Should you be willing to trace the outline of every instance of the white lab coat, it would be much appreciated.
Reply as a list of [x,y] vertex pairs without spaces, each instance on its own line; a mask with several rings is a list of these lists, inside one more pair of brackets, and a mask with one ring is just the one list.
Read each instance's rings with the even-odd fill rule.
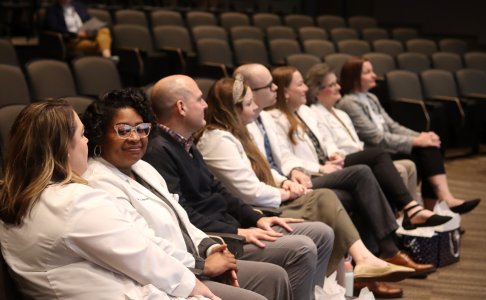
[[[179,227],[177,218],[172,209],[162,200],[146,188],[130,177],[123,173],[114,166],[102,158],[90,158],[87,171],[82,176],[88,180],[89,185],[106,191],[112,195],[123,205],[127,207],[127,210],[132,212],[134,220],[141,218],[145,220],[158,237],[162,237],[165,241],[164,246],[164,251],[177,259],[183,264],[188,267],[194,267],[195,262],[193,256],[187,252],[181,229]],[[165,181],[158,171],[145,161],[140,160],[132,166],[132,170],[165,197],[172,205],[185,225],[196,247],[205,238],[209,238],[206,234],[194,226],[189,220],[187,213],[178,203],[178,195],[169,192]]]
[[[298,128],[295,134],[296,144],[293,144],[288,137],[288,133],[290,126],[290,124],[285,114],[278,109],[274,109],[270,111],[270,113],[274,119],[277,126],[275,126],[278,139],[281,141],[281,146],[286,149],[281,151],[289,151],[301,160],[300,166],[308,172],[313,173],[318,173],[320,166],[318,156],[316,150],[312,141],[307,134],[302,128]],[[337,150],[330,144],[326,143],[318,128],[316,117],[313,112],[309,107],[302,105],[297,112],[317,138],[322,149],[327,153],[333,153]]]
[[[323,106],[320,104],[313,104],[311,107],[317,117],[319,130],[324,136],[327,135],[329,140],[336,144],[334,145],[346,154],[355,153],[364,149],[364,143],[360,141],[350,117],[343,111],[335,108],[331,108],[339,118],[345,125],[351,134],[353,139],[336,117]],[[331,156],[333,153],[329,153]]]
[[[275,122],[270,114],[263,110],[260,114],[261,120],[267,134],[271,148],[274,161],[280,167],[283,174],[288,176],[293,169],[299,167],[301,162],[300,159],[296,158],[286,147],[280,145],[281,141],[276,134]],[[247,125],[247,128],[251,135],[252,139],[264,156],[265,156],[264,136],[255,121]],[[287,178],[280,175],[276,171],[272,169],[272,173],[276,182],[281,182]]]
[[253,205],[278,208],[281,203],[281,194],[278,188],[268,185],[258,179],[244,150],[243,146],[239,140],[229,132],[224,130],[215,129],[213,130],[206,130],[198,142],[197,147],[201,153],[205,162],[211,171],[228,189],[232,194],[238,197],[248,204]]
[[24,218],[24,223],[19,227],[6,226],[2,223],[0,227],[0,237],[3,255],[7,263],[11,267],[23,293],[29,298],[38,299],[111,299],[176,299],[188,297],[195,284],[195,277],[178,259],[165,252],[164,241],[154,235],[141,217],[134,223],[132,214],[120,201],[116,201],[107,193],[82,184],[73,183],[64,185],[54,184],[47,187],[33,207],[31,213]]

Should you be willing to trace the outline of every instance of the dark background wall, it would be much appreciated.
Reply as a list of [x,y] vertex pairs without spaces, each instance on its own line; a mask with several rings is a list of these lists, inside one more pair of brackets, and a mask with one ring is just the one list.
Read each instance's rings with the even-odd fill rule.
[[438,0],[319,0],[312,1],[308,0],[303,2],[305,12],[312,15],[329,14],[335,14],[347,17],[354,15],[368,15],[376,18],[381,26],[410,26],[418,28],[422,34],[432,36],[452,36],[465,38],[482,47],[486,47],[486,17],[485,12],[486,2],[479,0],[462,0],[458,1]]

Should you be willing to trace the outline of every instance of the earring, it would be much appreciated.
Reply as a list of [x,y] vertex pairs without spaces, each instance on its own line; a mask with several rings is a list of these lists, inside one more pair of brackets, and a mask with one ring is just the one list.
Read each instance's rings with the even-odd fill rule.
[[93,150],[94,157],[100,157],[101,155],[101,147],[99,144],[95,146]]

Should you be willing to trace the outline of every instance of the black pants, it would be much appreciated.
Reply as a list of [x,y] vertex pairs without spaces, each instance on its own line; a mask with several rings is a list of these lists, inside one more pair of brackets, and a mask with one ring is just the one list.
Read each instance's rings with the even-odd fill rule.
[[[312,177],[313,189],[324,188],[343,190],[351,194],[352,198],[352,208],[353,214],[359,214],[368,223],[373,234],[378,241],[388,236],[395,231],[398,227],[393,213],[387,200],[369,167],[361,164],[320,176]],[[349,203],[346,203],[345,207],[349,208]],[[346,201],[340,200],[344,205]]]
[[436,199],[438,198],[436,193],[429,181],[426,179],[432,176],[441,174],[445,174],[444,162],[442,154],[440,149],[435,147],[413,147],[411,155],[401,154],[403,153],[394,154],[391,156],[395,159],[401,159],[406,158],[411,159],[415,162],[417,169],[418,177],[422,179],[421,192],[423,198],[429,198]]
[[387,199],[392,206],[400,210],[410,202],[413,198],[407,189],[394,165],[392,160],[389,154],[380,148],[367,148],[362,151],[347,155],[344,162],[344,167],[362,164],[369,166],[377,180]]

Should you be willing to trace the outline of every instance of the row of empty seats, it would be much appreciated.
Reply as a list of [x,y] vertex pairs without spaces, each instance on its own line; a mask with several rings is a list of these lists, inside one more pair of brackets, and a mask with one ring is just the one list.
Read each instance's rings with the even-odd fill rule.
[[[256,13],[250,16],[240,12],[224,12],[218,15],[205,11],[190,11],[183,15],[179,11],[165,10],[153,10],[148,13],[144,11],[132,9],[124,9],[116,10],[112,13],[108,10],[96,8],[88,8],[90,15],[95,17],[110,24],[132,24],[150,27],[155,27],[161,25],[175,25],[186,26],[190,28],[202,25],[220,25],[227,30],[235,26],[246,26],[253,25],[263,30],[271,26],[278,26],[283,25],[291,27],[296,31],[302,27],[317,26],[328,31],[337,28],[350,28],[360,32],[364,29],[369,28],[378,28],[378,24],[376,19],[368,16],[353,16],[346,19],[340,16],[330,15],[322,15],[315,18],[307,15],[299,14],[289,14],[282,17],[273,13]],[[417,37],[417,32],[410,28],[396,28],[391,31],[391,35],[398,40],[406,40],[412,38]]]
[[[152,11],[149,18],[144,11],[129,9],[119,10],[114,12],[113,18],[108,11],[100,9],[89,9],[89,13],[109,24],[126,24],[142,26],[153,29],[159,26],[170,25],[185,26],[191,29],[198,26],[220,26],[229,33],[232,28],[241,26],[254,27],[261,30],[263,34],[268,33],[269,39],[276,38],[295,38],[296,34],[319,39],[330,39],[335,42],[345,39],[361,39],[371,42],[378,39],[392,39],[402,42],[419,37],[417,30],[410,28],[394,28],[389,32],[383,28],[379,28],[377,22],[374,18],[365,16],[355,16],[348,19],[350,27],[346,27],[347,23],[343,17],[327,15],[317,17],[315,22],[311,16],[303,15],[287,15],[282,18],[276,14],[266,13],[257,13],[250,18],[246,14],[235,12],[226,12],[221,14],[219,19],[213,14],[209,12],[194,11],[188,12],[185,18],[177,11],[161,10]],[[269,34],[266,30],[270,27],[274,27],[279,29],[273,29]],[[308,28],[302,33],[301,28]],[[444,47],[448,47],[445,42]]]
[[115,64],[110,60],[105,58],[94,56],[87,56],[72,61],[72,68],[65,62],[47,59],[37,60],[28,63],[25,67],[26,77],[20,67],[8,65],[0,64],[0,101],[1,105],[12,104],[27,104],[36,100],[49,98],[72,97],[78,98],[95,97],[102,93],[112,89],[118,89],[122,87],[118,71]]
[[468,147],[472,153],[478,153],[479,145],[484,137],[486,125],[486,72],[474,69],[463,69],[453,73],[443,70],[426,70],[418,74],[409,71],[401,70],[390,71],[386,75],[386,84],[390,114],[400,123],[410,128],[420,131],[432,130],[441,133],[443,148],[456,147]]

